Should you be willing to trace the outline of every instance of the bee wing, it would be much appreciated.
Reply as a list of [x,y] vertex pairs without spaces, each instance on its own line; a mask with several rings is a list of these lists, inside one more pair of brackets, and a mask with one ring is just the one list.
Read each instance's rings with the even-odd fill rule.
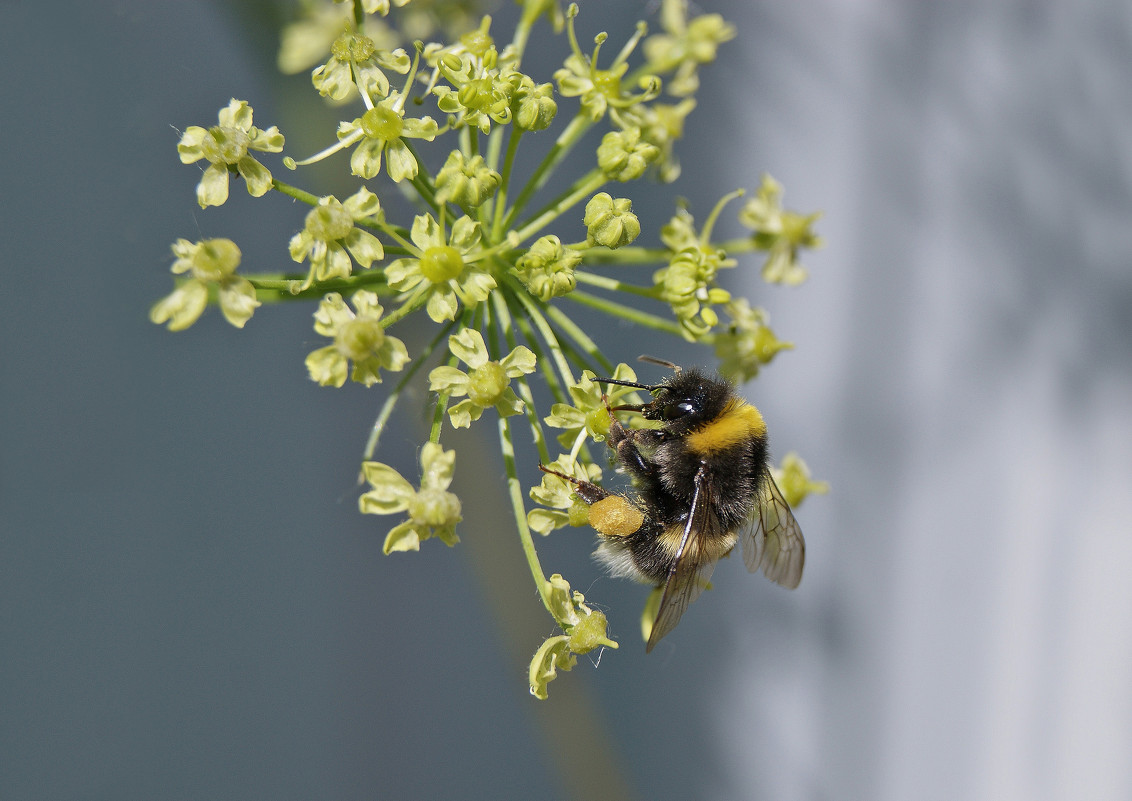
[[675,627],[690,603],[697,598],[706,586],[714,569],[714,563],[701,557],[701,550],[693,546],[693,542],[704,529],[707,523],[710,506],[708,502],[706,480],[702,470],[697,473],[692,503],[681,541],[669,570],[663,593],[646,648],[646,653],[652,650],[656,643]]
[[761,569],[769,579],[789,589],[796,588],[800,582],[804,566],[805,546],[803,536],[798,524],[768,469],[760,490],[757,509],[747,529],[741,536],[745,564],[751,573]]

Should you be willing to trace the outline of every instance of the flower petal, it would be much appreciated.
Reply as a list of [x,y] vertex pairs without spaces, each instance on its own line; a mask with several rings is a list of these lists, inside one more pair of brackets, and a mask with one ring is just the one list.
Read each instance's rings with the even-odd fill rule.
[[420,537],[416,526],[409,520],[391,529],[383,543],[383,553],[387,555],[394,552],[420,551]]
[[237,164],[237,169],[239,173],[246,181],[248,192],[254,197],[260,197],[267,193],[272,187],[272,177],[269,170],[253,158],[245,155]]
[[416,158],[401,139],[397,139],[388,143],[386,151],[388,173],[394,182],[400,182],[406,178],[411,179],[417,175],[419,168]]
[[197,187],[197,200],[201,208],[223,205],[228,197],[229,172],[225,164],[212,164],[203,172],[201,180]]
[[470,377],[464,372],[455,367],[445,365],[433,369],[429,375],[429,390],[433,392],[441,392],[458,396],[466,395]]
[[369,268],[375,260],[381,260],[384,256],[383,244],[372,234],[355,228],[342,240],[342,242],[358,264],[364,268]]
[[437,287],[430,295],[427,303],[426,310],[429,316],[433,321],[438,323],[454,319],[459,308],[455,294],[451,289]]
[[329,386],[342,387],[346,380],[348,371],[348,360],[332,345],[312,351],[306,358],[305,362],[311,379],[323,386]]
[[245,279],[238,278],[221,285],[219,292],[219,302],[223,315],[230,324],[241,329],[251,317],[255,309],[262,304],[257,300],[254,286]]
[[193,324],[200,316],[207,305],[208,295],[207,287],[199,281],[191,280],[178,287],[169,295],[154,305],[150,312],[150,320],[158,325],[168,322],[168,329],[172,331],[184,330]]
[[473,369],[477,369],[485,365],[490,358],[482,335],[478,330],[466,328],[456,335],[449,337],[449,348],[452,353]]

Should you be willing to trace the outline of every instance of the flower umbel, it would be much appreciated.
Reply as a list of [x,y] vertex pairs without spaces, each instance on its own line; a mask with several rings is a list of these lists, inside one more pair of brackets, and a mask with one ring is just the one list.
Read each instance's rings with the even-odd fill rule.
[[[613,407],[625,396],[633,394],[635,390],[623,386],[598,384],[592,371],[583,371],[579,381],[570,387],[569,392],[574,404],[556,403],[552,405],[550,414],[544,421],[548,427],[566,429],[557,439],[563,447],[572,448],[587,437],[595,441],[604,441],[610,430],[610,418],[606,403]],[[613,372],[610,378],[631,383],[637,380],[634,371],[622,362]]]
[[462,520],[460,499],[448,490],[453,477],[455,452],[444,450],[438,443],[428,442],[423,446],[420,457],[422,476],[419,490],[388,465],[373,461],[362,463],[364,478],[372,487],[358,499],[361,513],[383,515],[408,511],[409,519],[389,530],[382,549],[387,554],[396,551],[417,551],[423,541],[436,536],[450,548],[460,542],[454,527]]
[[[685,340],[739,381],[753,378],[791,343],[779,340],[768,324],[769,297],[741,298],[760,268],[767,282],[793,285],[805,277],[798,253],[821,242],[811,228],[818,215],[783,210],[780,185],[768,176],[738,213],[743,235],[724,239],[713,234],[723,208],[745,192],[728,186],[701,226],[676,197],[668,220],[650,213],[660,199],[656,183],[677,178],[686,120],[697,107],[696,92],[734,28],[715,13],[690,18],[686,0],[661,0],[660,33],[649,37],[643,21],[615,53],[604,51],[609,35],[599,32],[585,53],[577,40],[578,4],[552,0],[523,0],[513,32],[493,31],[491,17],[470,14],[471,0],[304,0],[305,19],[287,28],[278,59],[291,72],[309,70],[326,112],[303,120],[321,132],[325,149],[300,162],[284,156],[289,184],[256,161],[259,153],[281,152],[285,141],[276,128],[256,129],[248,102],[232,99],[212,128],[188,127],[177,146],[182,162],[207,162],[196,193],[201,207],[224,204],[231,175],[242,176],[253,197],[269,193],[298,208],[282,267],[253,274],[238,270],[241,250],[227,238],[176,241],[173,291],[153,306],[150,319],[177,331],[189,327],[211,303],[236,327],[285,303],[309,303],[322,344],[305,356],[310,379],[328,388],[360,383],[377,394],[377,413],[363,450],[362,513],[403,515],[384,540],[384,552],[415,550],[432,536],[454,546],[462,505],[451,489],[455,456],[447,441],[457,428],[476,428],[474,449],[490,434],[496,435],[513,525],[538,597],[561,631],[542,643],[530,664],[530,692],[545,699],[549,681],[583,654],[615,644],[606,631],[610,622],[559,574],[542,570],[535,535],[590,523],[592,509],[577,496],[578,482],[599,483],[613,416],[630,430],[665,426],[639,412],[662,389],[654,358],[642,385],[623,360],[644,352],[664,356],[664,342]],[[397,425],[407,399],[428,429],[421,436],[419,487],[375,458],[382,432]],[[777,474],[780,488],[792,502],[824,489],[790,453]],[[319,174],[318,192],[299,184],[315,162],[341,169],[337,179]],[[478,470],[499,470],[490,453],[469,453]],[[560,68],[527,58],[534,41]],[[702,160],[715,146],[699,141],[684,154]],[[637,439],[645,461],[662,432]],[[635,625],[618,610],[610,610],[613,626]],[[477,525],[483,537],[501,534],[497,525]],[[744,175],[749,161],[741,158],[731,174]],[[724,132],[742,142],[750,131]],[[646,623],[656,619],[657,592]]]

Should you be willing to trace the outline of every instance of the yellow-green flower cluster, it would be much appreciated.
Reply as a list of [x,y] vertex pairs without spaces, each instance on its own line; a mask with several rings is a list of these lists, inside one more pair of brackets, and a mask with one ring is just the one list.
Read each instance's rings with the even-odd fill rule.
[[[735,29],[716,14],[690,15],[687,0],[661,0],[660,31],[649,37],[644,22],[611,54],[605,32],[583,48],[574,26],[580,8],[553,0],[518,0],[523,10],[510,37],[493,30],[490,16],[468,16],[469,0],[314,0],[303,5],[308,17],[287,28],[278,61],[290,72],[307,70],[328,111],[325,120],[310,119],[323,148],[305,159],[282,153],[286,141],[276,126],[257,128],[248,102],[232,98],[211,127],[188,126],[176,146],[184,164],[205,163],[195,196],[202,208],[224,205],[233,175],[243,179],[251,196],[277,198],[302,209],[274,251],[253,261],[288,267],[238,275],[242,253],[229,238],[174,243],[174,291],[153,306],[150,319],[174,330],[190,327],[212,303],[234,327],[244,327],[256,309],[286,302],[310,303],[319,344],[304,360],[311,380],[325,387],[381,385],[378,416],[364,450],[362,513],[404,516],[385,533],[384,552],[417,550],[430,537],[455,546],[463,509],[453,481],[456,452],[447,446],[454,429],[496,430],[516,530],[542,602],[561,631],[538,647],[530,666],[530,692],[544,699],[548,682],[583,654],[613,643],[605,619],[557,573],[545,578],[532,536],[587,523],[588,511],[571,482],[600,482],[598,463],[614,412],[633,429],[657,424],[632,415],[649,393],[607,381],[637,382],[626,364],[629,327],[714,348],[723,372],[746,381],[791,344],[776,339],[764,310],[742,298],[741,274],[792,285],[806,276],[798,254],[821,243],[812,228],[816,217],[782,209],[781,187],[768,176],[738,214],[746,234],[725,241],[712,234],[723,207],[744,192],[726,187],[700,230],[681,201],[669,221],[641,219],[633,200],[680,175],[679,149],[701,80]],[[408,397],[423,404],[419,485],[374,457],[382,433]],[[556,34],[560,66],[535,75],[526,58],[536,26],[546,21]],[[824,489],[789,455],[778,483],[791,500]],[[340,170],[337,180],[318,192],[296,184],[315,163]],[[451,36],[437,36],[422,7],[427,4],[446,28],[472,20]],[[277,153],[287,173],[260,162]],[[733,285],[719,285],[725,269],[737,278]],[[477,452],[474,464],[491,464],[491,456]],[[484,537],[498,527],[476,526]]]

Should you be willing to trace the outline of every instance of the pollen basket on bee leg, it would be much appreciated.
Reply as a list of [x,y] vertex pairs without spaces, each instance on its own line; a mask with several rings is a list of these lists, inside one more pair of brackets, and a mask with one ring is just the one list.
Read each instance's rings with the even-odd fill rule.
[[638,531],[644,523],[644,514],[625,498],[618,495],[610,495],[592,504],[589,509],[589,523],[599,534],[609,537],[626,537]]

